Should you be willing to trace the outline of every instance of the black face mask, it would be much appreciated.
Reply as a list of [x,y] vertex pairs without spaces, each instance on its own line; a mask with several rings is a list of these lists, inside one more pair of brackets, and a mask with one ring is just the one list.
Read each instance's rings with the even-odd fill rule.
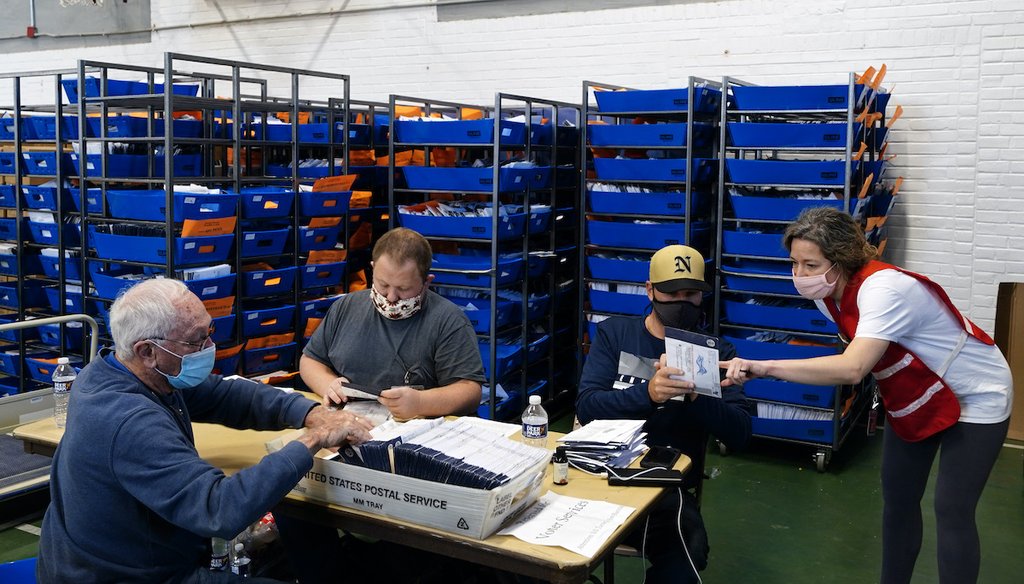
[[664,302],[653,300],[653,311],[664,326],[691,331],[697,328],[702,315],[702,311],[700,307],[688,301],[684,300]]

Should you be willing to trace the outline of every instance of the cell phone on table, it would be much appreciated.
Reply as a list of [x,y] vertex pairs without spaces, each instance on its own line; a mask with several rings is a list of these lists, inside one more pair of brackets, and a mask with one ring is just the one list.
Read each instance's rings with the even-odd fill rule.
[[678,459],[680,455],[680,451],[674,448],[659,446],[651,446],[640,462],[640,468],[671,468]]

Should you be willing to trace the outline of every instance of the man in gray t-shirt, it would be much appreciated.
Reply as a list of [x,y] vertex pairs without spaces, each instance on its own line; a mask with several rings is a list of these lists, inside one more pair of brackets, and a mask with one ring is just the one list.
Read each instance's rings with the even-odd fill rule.
[[372,256],[373,286],[369,289],[348,294],[334,303],[306,346],[300,361],[300,374],[308,387],[323,397],[325,404],[344,402],[340,384],[345,381],[376,389],[385,388],[379,400],[398,418],[429,417],[470,412],[479,404],[484,376],[477,340],[470,322],[459,307],[428,289],[433,276],[428,274],[432,258],[429,244],[419,233],[398,227],[386,233],[375,245]]

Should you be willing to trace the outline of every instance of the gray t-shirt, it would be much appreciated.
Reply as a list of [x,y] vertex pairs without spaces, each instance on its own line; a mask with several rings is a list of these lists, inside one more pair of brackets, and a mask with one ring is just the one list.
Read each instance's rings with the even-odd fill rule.
[[304,349],[304,354],[328,366],[354,383],[378,389],[401,385],[421,385],[426,389],[448,385],[459,380],[485,381],[477,338],[469,320],[459,307],[429,289],[421,310],[410,318],[399,320],[389,320],[380,315],[372,304],[369,289],[348,294],[334,303]]

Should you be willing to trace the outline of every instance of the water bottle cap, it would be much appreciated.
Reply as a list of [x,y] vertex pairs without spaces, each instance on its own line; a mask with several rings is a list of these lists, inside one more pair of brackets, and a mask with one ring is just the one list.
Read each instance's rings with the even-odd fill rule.
[[57,361],[59,365],[69,364],[69,358],[67,357],[59,357]]
[[531,395],[529,398],[529,404],[532,405],[540,405],[542,400],[541,401],[541,396],[537,395]]

